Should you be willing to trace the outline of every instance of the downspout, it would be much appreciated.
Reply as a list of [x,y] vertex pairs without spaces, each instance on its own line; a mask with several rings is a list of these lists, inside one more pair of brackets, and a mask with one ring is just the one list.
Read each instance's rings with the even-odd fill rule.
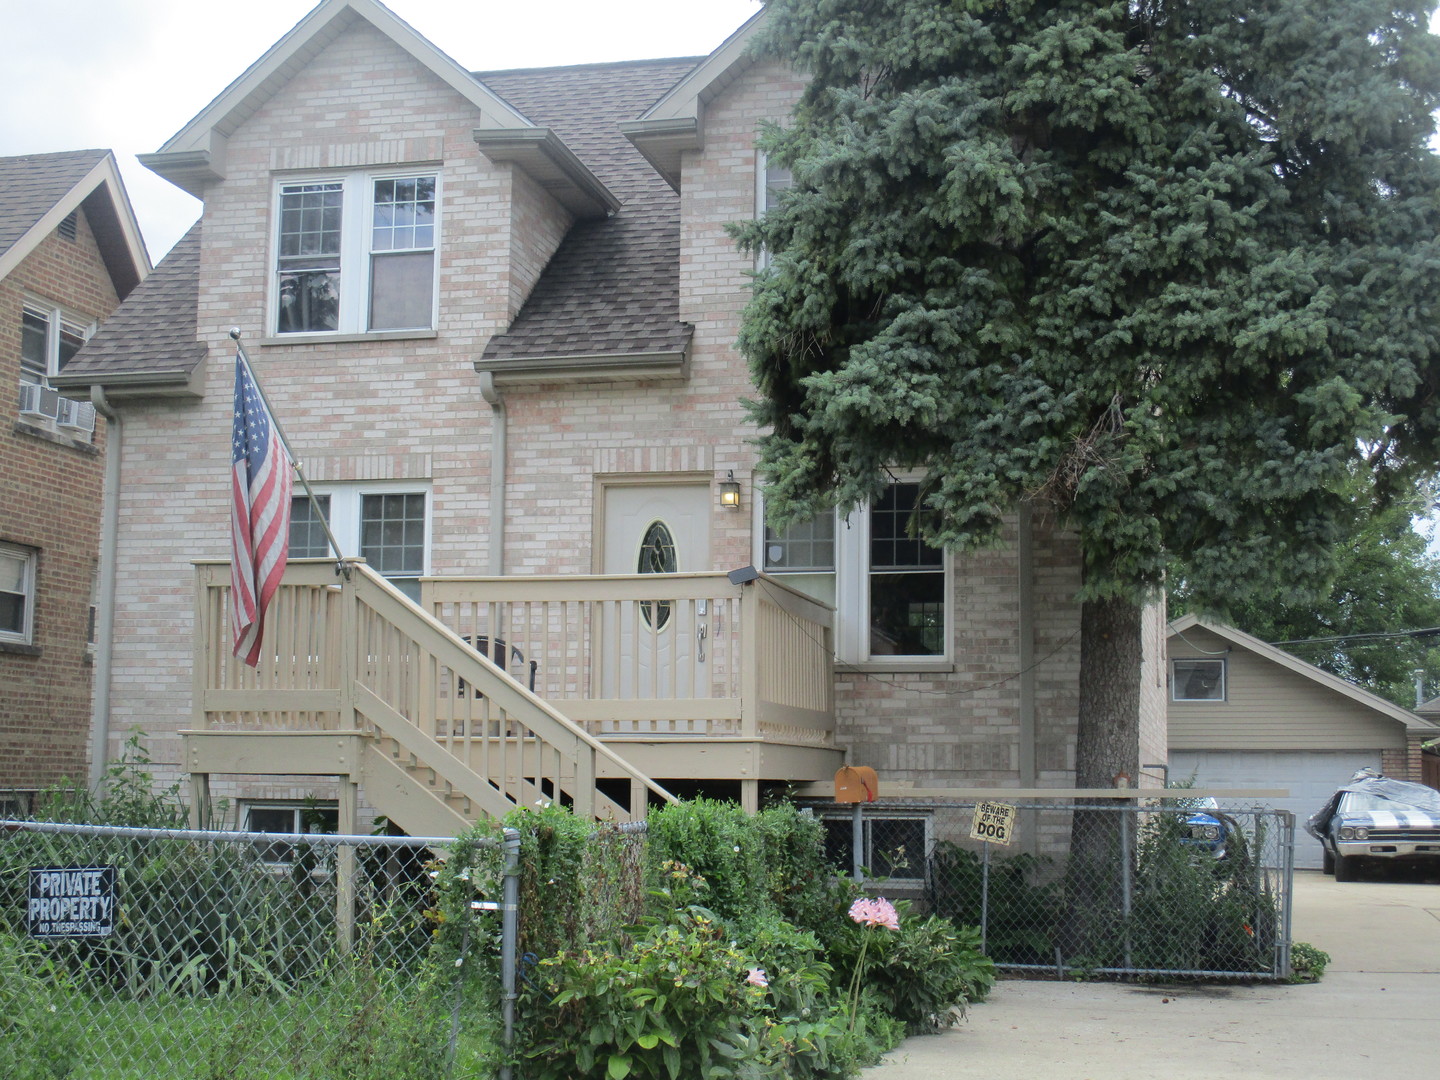
[[506,519],[506,456],[507,422],[504,402],[497,388],[491,371],[478,371],[481,395],[490,405],[493,413],[490,456],[491,466],[489,561],[488,573],[493,576],[502,576],[504,572],[504,543]]
[[111,714],[110,703],[112,675],[119,517],[119,494],[123,437],[123,426],[120,416],[108,401],[103,386],[91,384],[91,402],[107,422],[103,504],[99,556],[99,587],[93,681],[93,697],[89,779],[91,789],[98,792],[105,779],[108,762]]

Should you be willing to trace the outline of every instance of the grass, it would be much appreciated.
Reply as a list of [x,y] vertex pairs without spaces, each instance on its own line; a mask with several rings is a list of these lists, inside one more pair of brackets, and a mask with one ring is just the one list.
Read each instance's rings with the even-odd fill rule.
[[[453,1072],[436,1063],[443,1053],[431,1039],[426,1063],[407,1051],[408,1064],[397,1060],[411,1037],[436,1034],[434,1024],[404,997],[392,997],[372,1009],[337,987],[314,987],[285,997],[237,995],[211,999],[166,995],[143,1000],[104,1000],[81,996],[71,998],[71,1024],[80,1028],[80,1054],[71,1076],[78,1080],[330,1080],[341,1077],[450,1077],[454,1080],[489,1080],[498,1051],[491,1031],[462,1031]],[[416,1022],[432,1025],[423,1032]]]

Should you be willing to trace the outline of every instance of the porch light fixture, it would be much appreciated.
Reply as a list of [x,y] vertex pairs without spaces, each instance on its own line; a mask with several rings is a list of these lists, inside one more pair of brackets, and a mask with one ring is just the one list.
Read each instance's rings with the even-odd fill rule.
[[719,486],[719,500],[722,508],[733,510],[739,509],[741,504],[741,484],[735,480],[733,470],[729,470],[725,481],[721,482]]

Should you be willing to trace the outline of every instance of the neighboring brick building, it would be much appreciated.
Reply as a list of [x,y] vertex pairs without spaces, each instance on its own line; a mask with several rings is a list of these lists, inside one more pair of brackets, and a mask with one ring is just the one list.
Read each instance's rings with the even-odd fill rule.
[[53,384],[88,336],[142,280],[150,267],[112,155],[103,149],[0,158],[0,436],[0,814],[26,810],[33,791],[64,780],[85,781],[91,704],[93,620],[98,571],[105,428],[87,394],[67,398]]
[[[709,57],[468,74],[373,0],[326,0],[146,164],[205,201],[204,218],[66,373],[69,386],[104,386],[126,423],[111,747],[138,725],[168,779],[186,772],[179,730],[193,723],[193,559],[225,559],[234,325],[348,554],[363,553],[401,588],[418,596],[421,575],[634,575],[638,551],[665,570],[724,571],[752,565],[835,605],[834,729],[816,752],[753,758],[759,765],[717,774],[692,744],[657,774],[672,785],[755,799],[763,784],[828,780],[844,750],[891,781],[1065,786],[1073,782],[1078,647],[1078,545],[1048,522],[1022,517],[1000,549],[954,558],[907,539],[903,527],[916,490],[901,477],[883,505],[767,538],[753,476],[755,455],[741,399],[754,391],[734,343],[754,264],[725,235],[724,224],[753,215],[767,185],[753,142],[762,121],[784,118],[802,83],[793,74],[745,56],[754,19]],[[1143,761],[1165,761],[1158,623],[1149,629]],[[232,789],[292,801],[319,789],[304,778]],[[318,554],[307,504],[297,502],[291,554]]]

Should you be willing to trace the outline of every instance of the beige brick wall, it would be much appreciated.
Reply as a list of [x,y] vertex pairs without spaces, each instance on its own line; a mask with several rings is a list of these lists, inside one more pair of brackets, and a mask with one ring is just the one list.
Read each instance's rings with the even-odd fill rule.
[[[200,307],[200,331],[212,345],[205,401],[138,405],[128,410],[116,677],[114,741],[137,725],[152,733],[151,748],[165,775],[179,775],[177,730],[189,721],[191,559],[226,557],[230,350],[224,329],[238,322],[252,342],[263,335],[274,171],[339,161],[439,161],[443,178],[443,219],[467,223],[445,234],[441,257],[441,315],[436,334],[399,342],[358,341],[252,347],[255,367],[315,480],[407,478],[433,482],[432,570],[439,575],[486,572],[492,414],[471,367],[491,334],[504,327],[559,238],[558,212],[534,183],[488,165],[470,140],[473,111],[383,37],[362,26],[341,36],[230,137],[226,180],[208,193]],[[752,261],[735,250],[722,226],[754,213],[754,135],[760,119],[783,117],[801,84],[781,70],[759,66],[737,81],[707,107],[705,150],[685,156],[680,264],[681,318],[695,326],[690,378],[683,384],[561,382],[504,391],[509,440],[506,569],[512,575],[592,572],[598,478],[663,473],[719,481],[732,469],[742,484],[745,513],[712,512],[712,567],[722,571],[752,563],[753,451],[740,398],[754,392],[734,345]],[[837,680],[840,733],[856,761],[875,765],[886,778],[958,783],[1012,781],[1020,774],[1019,573],[1013,528],[1004,546],[955,560],[955,670],[843,673]],[[1078,614],[1078,554],[1074,538],[1039,520],[1034,533],[1035,772],[1042,785],[1065,786],[1073,777]],[[279,780],[261,790],[272,798],[324,793],[314,782]],[[376,92],[358,102],[347,92],[358,72]]]

